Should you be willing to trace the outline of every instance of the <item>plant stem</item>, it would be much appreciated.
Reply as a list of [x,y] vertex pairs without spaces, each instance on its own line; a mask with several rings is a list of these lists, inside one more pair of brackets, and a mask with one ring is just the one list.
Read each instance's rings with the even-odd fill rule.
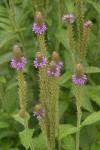
[[75,92],[76,101],[77,111],[77,127],[79,130],[76,134],[76,150],[79,150],[79,142],[80,134],[80,130],[81,116],[81,88],[83,87],[79,86],[76,85]]
[[[79,143],[80,133],[80,129],[76,134],[76,150],[79,150]],[[77,128],[80,128],[81,116],[81,111],[77,113]]]

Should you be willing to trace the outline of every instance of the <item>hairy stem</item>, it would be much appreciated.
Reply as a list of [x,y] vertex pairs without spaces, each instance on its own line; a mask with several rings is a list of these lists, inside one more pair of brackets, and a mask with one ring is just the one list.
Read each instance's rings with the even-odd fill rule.
[[44,33],[43,34],[39,35],[41,34],[37,34],[39,46],[40,51],[41,51],[46,58],[47,54],[47,51],[45,42]]
[[76,150],[79,150],[79,144],[80,134],[80,130],[81,116],[81,88],[83,87],[79,86],[76,85],[75,90],[76,103],[77,109],[77,127],[79,130],[76,134]]
[[58,126],[59,122],[58,111],[58,104],[59,90],[59,78],[51,77],[50,78],[50,90],[51,94],[50,105],[50,113],[49,111],[50,117],[50,146],[51,150],[55,150],[55,138],[58,137]]
[[75,0],[76,11],[77,19],[77,28],[78,32],[79,44],[79,46],[82,39],[83,29],[84,17],[83,4],[83,0]]

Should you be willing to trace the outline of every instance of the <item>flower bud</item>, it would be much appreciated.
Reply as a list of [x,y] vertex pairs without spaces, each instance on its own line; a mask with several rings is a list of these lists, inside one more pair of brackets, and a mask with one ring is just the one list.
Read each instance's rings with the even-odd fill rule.
[[35,16],[35,21],[37,25],[37,26],[42,27],[44,22],[44,18],[41,12],[37,12]]
[[56,62],[59,62],[59,55],[55,50],[52,54],[52,60]]
[[36,55],[37,60],[38,58],[38,62],[42,62],[43,60],[43,56],[41,52],[37,52]]
[[75,70],[76,78],[82,78],[83,74],[84,74],[84,70],[82,65],[81,64],[77,64]]
[[51,71],[52,72],[56,72],[56,67],[57,69],[56,63],[53,61],[51,61],[49,67]]
[[16,62],[19,62],[21,60],[22,56],[22,50],[21,46],[15,45],[13,48],[13,56]]
[[39,113],[41,114],[41,112],[43,108],[41,104],[37,104],[35,107],[35,110]]

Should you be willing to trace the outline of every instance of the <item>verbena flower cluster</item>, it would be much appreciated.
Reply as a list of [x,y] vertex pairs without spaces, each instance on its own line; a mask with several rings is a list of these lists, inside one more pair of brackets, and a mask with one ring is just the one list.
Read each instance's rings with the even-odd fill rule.
[[20,59],[21,60],[17,62],[14,58],[12,58],[11,63],[12,67],[16,69],[17,71],[22,68],[24,68],[24,67],[26,63],[26,59],[27,58],[23,57]]
[[45,117],[46,113],[45,109],[40,110],[42,111],[35,111],[33,112],[33,116],[37,116],[35,117],[39,120],[43,117]]
[[45,65],[46,67],[47,62],[47,58],[43,57],[42,56],[42,61],[41,61],[37,58],[35,58],[34,62],[34,66],[35,68],[42,67],[42,69]]
[[68,14],[70,15],[65,15],[62,17],[62,21],[68,20],[71,24],[74,22],[74,15],[72,14]]
[[63,65],[63,62],[59,62],[58,65],[56,62],[54,68],[52,70],[52,66],[49,67],[47,71],[47,74],[52,76],[56,77],[60,76],[60,70]]
[[42,27],[38,26],[36,22],[35,24],[34,22],[32,30],[33,31],[36,33],[40,34],[44,33],[47,29],[47,25],[46,27],[45,23],[43,23]]
[[81,78],[77,78],[75,73],[74,75],[73,73],[72,78],[72,80],[75,84],[79,86],[85,83],[87,79],[86,75],[84,73]]
[[90,27],[94,24],[90,21],[86,21],[84,24],[85,27]]

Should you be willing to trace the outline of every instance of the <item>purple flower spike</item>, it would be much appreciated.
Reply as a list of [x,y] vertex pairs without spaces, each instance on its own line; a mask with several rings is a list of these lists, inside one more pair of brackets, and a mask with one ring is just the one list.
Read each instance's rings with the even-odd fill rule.
[[41,118],[40,114],[39,116],[38,114],[37,119],[40,120]]
[[33,116],[36,116],[37,119],[40,120],[44,117],[45,117],[46,113],[46,110],[41,106],[43,105],[39,104],[35,106],[35,111],[33,112]]
[[42,116],[45,116],[46,114],[46,112],[44,108],[42,111]]
[[53,71],[49,68],[48,67],[47,74],[55,77],[61,76],[60,75],[60,68],[58,67],[56,67],[55,71]]
[[70,23],[72,24],[74,21],[74,15],[72,14],[68,15],[70,16]]
[[47,74],[55,77],[61,76],[60,75],[60,70],[63,64],[62,62],[56,63],[53,61],[50,63],[49,69],[48,67]]
[[71,24],[74,22],[74,15],[72,14],[68,14],[70,15],[65,15],[62,17],[62,21],[68,20]]
[[46,67],[47,59],[48,58],[43,57],[43,59],[41,63],[38,58],[35,58],[34,63],[35,68],[42,67],[42,69],[45,65]]
[[86,75],[83,74],[81,78],[77,78],[75,74],[73,75],[72,76],[72,80],[75,84],[79,86],[85,83],[87,79]]
[[11,64],[13,68],[15,68],[18,72],[19,69],[24,68],[24,67],[26,63],[26,58],[24,57],[22,57],[19,62],[15,62],[17,61],[13,58],[11,61]]
[[62,20],[63,21],[65,21],[68,15],[63,15]]
[[60,70],[63,65],[63,62],[59,62],[57,65]]
[[84,24],[85,27],[90,27],[94,24],[90,21],[86,21]]
[[33,116],[36,116],[37,114],[37,112],[35,110],[33,113]]
[[47,29],[47,27],[44,22],[42,25],[42,27],[38,26],[37,23],[34,23],[33,26],[32,31],[36,33],[40,34],[44,33]]

